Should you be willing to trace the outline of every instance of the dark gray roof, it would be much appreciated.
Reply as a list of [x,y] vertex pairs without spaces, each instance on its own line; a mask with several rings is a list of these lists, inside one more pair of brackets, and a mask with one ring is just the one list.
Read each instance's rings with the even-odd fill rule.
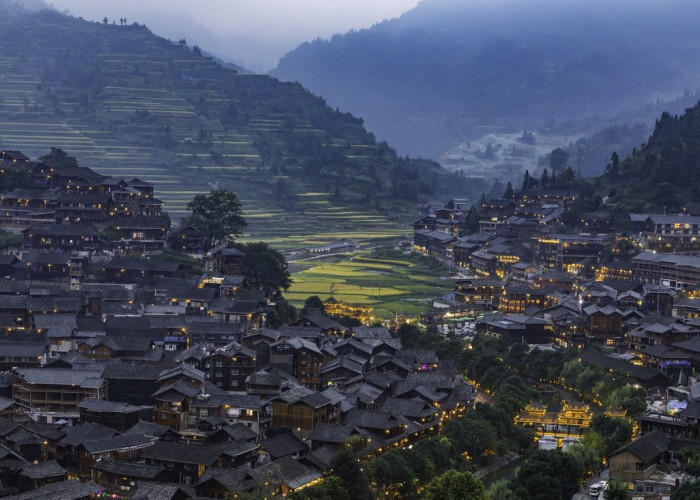
[[27,464],[21,468],[20,474],[33,479],[47,478],[66,474],[67,471],[54,460],[48,462],[33,464]]
[[131,271],[166,272],[175,272],[179,269],[180,265],[178,262],[172,261],[166,261],[146,259],[139,259],[115,257],[104,267],[107,269],[123,269]]
[[60,444],[72,446],[92,441],[112,439],[111,438],[119,434],[118,432],[111,428],[94,423],[84,423],[74,427],[65,427],[64,432],[67,434],[60,440]]
[[135,434],[141,434],[150,437],[160,438],[165,434],[170,432],[172,433],[176,432],[164,425],[161,425],[156,423],[139,420],[139,422],[124,432],[124,435]]
[[123,413],[123,414],[136,412],[140,411],[143,407],[130,405],[126,403],[109,401],[105,400],[83,399],[77,406],[77,408],[95,412]]
[[253,440],[257,438],[257,433],[242,423],[238,423],[229,425],[222,428],[221,430],[230,436],[233,440],[244,441],[248,441]]
[[291,456],[286,456],[256,469],[263,476],[269,479],[274,484],[286,484],[293,489],[303,486],[321,477],[321,473],[296,461]]
[[98,231],[93,225],[67,224],[63,224],[61,225],[46,225],[34,226],[27,229],[26,232],[31,235],[50,236],[76,236],[74,237],[87,236],[94,237],[98,236]]
[[625,446],[612,453],[613,456],[618,454],[624,451],[628,451],[645,463],[650,463],[668,450],[670,439],[659,431],[653,431],[643,435]]
[[0,417],[0,438],[8,435],[17,429],[20,425],[20,424]]
[[300,453],[306,450],[305,444],[291,433],[286,433],[271,438],[265,439],[260,442],[260,448],[270,454],[270,456],[274,459],[280,458],[284,456]]
[[16,373],[22,376],[27,383],[51,385],[72,385],[87,388],[99,388],[104,382],[102,375],[102,371],[92,370],[74,370],[58,368],[27,368],[21,367],[14,369]]
[[70,312],[77,313],[81,308],[80,298],[75,297],[30,297],[27,303],[27,308],[35,313],[44,311],[49,312]]
[[126,476],[131,478],[146,479],[154,479],[165,470],[162,467],[133,462],[118,461],[110,459],[102,459],[95,462],[92,467],[93,469],[106,472],[113,474]]
[[381,407],[381,411],[388,412],[397,415],[402,415],[409,418],[414,419],[427,416],[436,413],[437,409],[431,409],[432,407],[422,400],[394,398],[389,397]]
[[[700,402],[694,401],[689,401],[685,409],[681,410],[680,415],[681,417],[693,419],[700,419]],[[697,384],[696,384],[691,387],[691,393],[694,392],[693,389]]]
[[657,376],[666,377],[660,372],[650,368],[634,365],[625,361],[613,358],[604,354],[587,349],[581,352],[579,356],[585,363],[592,363],[608,370],[614,369],[627,373],[634,378],[641,381],[645,381],[650,380]]
[[28,341],[24,342],[0,341],[0,358],[31,358],[35,359],[44,355],[47,350],[47,346],[46,342],[34,342]]
[[317,423],[311,432],[307,437],[309,440],[314,441],[343,444],[346,438],[353,433],[357,429],[351,425],[347,425],[327,423]]
[[49,337],[70,337],[75,329],[77,328],[76,315],[74,314],[69,313],[65,314],[34,314],[34,324],[37,329],[48,330]]
[[204,465],[208,466],[212,464],[223,454],[234,456],[251,452],[258,448],[255,443],[248,442],[234,441],[219,443],[201,443],[196,446],[193,446],[182,443],[173,443],[158,441],[153,446],[148,448],[142,453],[142,457],[147,458],[170,461],[181,463]]
[[262,482],[260,475],[256,470],[246,465],[234,469],[211,467],[208,468],[199,480],[198,485],[204,484],[209,481],[214,481],[225,487],[229,491],[243,491],[251,489],[257,483]]
[[92,441],[84,442],[83,445],[89,453],[93,454],[119,450],[128,450],[145,448],[151,446],[154,442],[153,438],[148,437],[142,434],[133,433],[135,434],[128,434],[106,439],[100,439]]
[[193,498],[193,495],[185,492],[184,486],[176,484],[156,482],[138,481],[135,487],[130,491],[129,498],[132,500],[172,500],[176,498]]
[[641,352],[645,355],[665,359],[689,359],[690,355],[681,352],[669,347],[659,344],[653,345],[642,348]]
[[163,371],[164,365],[159,363],[113,363],[106,366],[104,373],[105,379],[147,380],[158,381],[159,376]]
[[353,409],[348,412],[343,419],[342,423],[345,425],[349,425],[368,429],[381,430],[389,429],[394,427],[400,423],[398,419],[391,413],[382,411],[374,411],[357,409]]
[[[154,393],[153,393],[151,397],[165,401],[181,401],[186,396],[192,398],[199,394],[201,390],[199,387],[196,387],[183,380],[180,380],[175,383],[161,388]],[[174,392],[176,395],[175,399],[172,398]]]
[[183,375],[200,381],[204,381],[205,377],[205,373],[190,366],[186,364],[180,364],[178,366],[164,370],[160,373],[159,382],[167,380],[171,378],[176,377]]
[[26,257],[24,262],[28,264],[41,264],[66,265],[70,260],[70,255],[63,253],[45,252],[31,251]]

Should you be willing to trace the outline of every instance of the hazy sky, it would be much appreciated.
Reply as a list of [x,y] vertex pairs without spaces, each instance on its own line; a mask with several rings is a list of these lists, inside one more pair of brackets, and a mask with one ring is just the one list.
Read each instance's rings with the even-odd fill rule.
[[198,45],[203,49],[258,71],[266,71],[273,68],[280,57],[301,43],[318,37],[325,38],[354,29],[366,28],[385,19],[397,17],[415,6],[419,0],[98,0],[45,0],[61,11],[68,10],[71,14],[90,20],[101,20],[106,16],[110,22],[125,17],[128,23],[136,22],[147,25],[154,33],[172,39],[186,38],[189,45]]

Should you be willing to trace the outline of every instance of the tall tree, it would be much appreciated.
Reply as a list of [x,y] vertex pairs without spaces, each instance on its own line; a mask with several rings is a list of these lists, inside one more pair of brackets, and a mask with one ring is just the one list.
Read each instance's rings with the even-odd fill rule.
[[207,249],[232,237],[239,236],[247,224],[242,215],[241,203],[235,194],[227,190],[217,189],[207,195],[201,194],[196,196],[187,205],[187,209],[192,210],[192,215],[188,218],[187,223],[202,231],[205,235]]
[[68,155],[63,149],[56,147],[51,147],[49,153],[39,158],[39,160],[52,166],[59,167],[78,167],[78,163],[75,157]]
[[318,312],[325,315],[325,307],[322,300],[317,295],[313,295],[308,297],[305,301],[301,313],[302,316],[307,314],[311,312]]
[[342,483],[342,487],[351,492],[353,500],[372,500],[374,497],[370,488],[369,481],[350,450],[345,448],[334,456],[330,463],[330,467],[333,476],[339,477]]
[[470,472],[461,472],[451,469],[441,476],[434,478],[427,484],[423,498],[427,500],[460,500],[464,499],[477,500],[486,500],[487,497],[482,482],[474,477]]
[[582,472],[575,458],[558,450],[550,450],[544,451],[540,450],[536,452],[521,465],[511,483],[511,488],[519,498],[525,498],[537,500],[557,500],[571,498],[578,490],[578,480]]
[[550,154],[549,163],[550,170],[554,172],[562,170],[566,167],[569,155],[563,148],[559,147],[553,150]]
[[631,496],[628,486],[619,479],[615,478],[608,483],[607,487],[604,492],[604,496],[605,500],[629,500]]
[[281,290],[287,290],[292,282],[285,257],[278,251],[273,249],[263,242],[251,242],[253,243],[241,244],[235,246],[245,253],[242,263],[242,272],[249,284],[253,287],[264,291],[269,295],[279,294]]
[[507,184],[507,186],[503,196],[504,199],[512,199],[516,196],[515,195],[511,182],[509,181]]

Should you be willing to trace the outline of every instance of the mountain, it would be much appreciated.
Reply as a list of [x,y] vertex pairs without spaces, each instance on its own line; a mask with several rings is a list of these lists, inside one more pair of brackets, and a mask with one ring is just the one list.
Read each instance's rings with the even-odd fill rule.
[[700,17],[700,4],[689,0],[649,1],[629,0],[513,1],[465,2],[456,0],[424,0],[398,19],[385,21],[367,29],[305,43],[283,57],[272,74],[283,81],[296,81],[341,109],[363,117],[368,127],[403,153],[436,158],[459,143],[474,140],[489,132],[518,133],[524,129],[557,133],[563,124],[570,128],[572,119],[598,117],[598,121],[657,98],[670,98],[698,87],[700,36],[694,21]]
[[386,229],[397,232],[397,220],[409,217],[418,201],[446,190],[460,191],[467,181],[445,173],[436,163],[399,157],[387,143],[378,143],[359,118],[332,108],[297,83],[282,83],[270,76],[249,74],[226,68],[183,40],[171,41],[158,37],[141,24],[113,24],[89,22],[50,10],[28,11],[0,3],[0,143],[3,149],[19,149],[34,159],[56,146],[77,157],[80,164],[114,176],[136,176],[153,182],[168,211],[175,217],[184,213],[186,203],[196,194],[215,187],[237,191],[256,237],[280,237],[334,229],[333,238],[353,237],[352,231],[361,226],[363,236]]
[[700,200],[700,103],[688,109],[681,115],[662,114],[656,122],[654,129],[648,141],[619,163],[617,167],[609,164],[605,175],[594,180],[594,185],[602,196],[606,196],[617,212],[658,212],[667,211],[671,213],[679,211],[683,205]]

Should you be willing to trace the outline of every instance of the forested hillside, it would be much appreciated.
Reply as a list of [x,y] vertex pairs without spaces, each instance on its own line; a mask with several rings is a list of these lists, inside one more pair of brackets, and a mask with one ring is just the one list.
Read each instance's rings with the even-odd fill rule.
[[93,23],[47,10],[35,13],[12,8],[0,18],[0,148],[20,150],[35,159],[55,145],[78,158],[79,163],[111,175],[138,176],[157,184],[156,195],[164,199],[167,210],[177,217],[194,194],[219,186],[239,193],[253,229],[265,227],[276,235],[308,225],[318,230],[325,224],[345,231],[366,223],[381,233],[383,224],[393,227],[387,216],[401,218],[424,197],[453,193],[466,184],[457,176],[447,175],[434,163],[398,157],[389,145],[377,142],[358,117],[332,109],[297,83],[282,83],[269,76],[238,73],[206,57],[198,47],[189,47],[186,40],[169,41],[156,36],[140,24]]
[[604,189],[613,192],[612,200],[633,211],[644,211],[649,210],[673,212],[679,210],[683,204],[700,201],[700,103],[680,115],[663,114],[656,122],[655,128],[648,141],[617,165],[609,164],[606,175],[602,177]]
[[572,120],[595,117],[601,123],[626,108],[637,108],[645,101],[669,98],[697,86],[700,62],[695,55],[700,47],[700,34],[694,25],[700,14],[700,4],[684,0],[663,2],[613,1],[521,2],[501,0],[490,2],[463,2],[443,0],[425,0],[398,19],[386,21],[368,29],[303,44],[283,58],[272,74],[284,80],[298,81],[333,105],[363,117],[370,128],[401,151],[435,158],[460,142],[473,140],[488,132],[517,132],[523,129],[591,133],[585,129],[571,130]]

